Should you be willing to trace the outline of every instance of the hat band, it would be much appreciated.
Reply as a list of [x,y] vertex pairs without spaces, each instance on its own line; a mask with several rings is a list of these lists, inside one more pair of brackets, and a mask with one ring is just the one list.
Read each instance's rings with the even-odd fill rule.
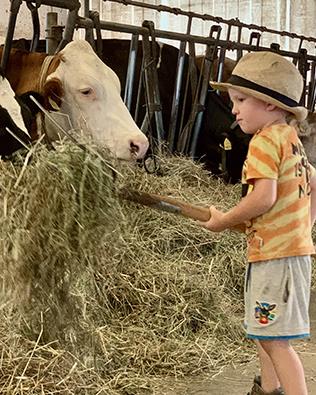
[[300,105],[296,101],[271,89],[264,87],[249,80],[243,78],[236,75],[231,75],[227,82],[233,85],[237,86],[251,89],[269,96],[274,99],[275,99],[280,102],[289,107],[297,107]]

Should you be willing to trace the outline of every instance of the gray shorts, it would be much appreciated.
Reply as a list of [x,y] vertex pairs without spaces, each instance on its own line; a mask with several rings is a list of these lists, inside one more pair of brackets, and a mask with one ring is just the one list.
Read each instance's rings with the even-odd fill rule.
[[297,256],[253,263],[249,263],[247,269],[245,279],[245,317],[244,324],[248,338],[263,340],[284,339],[288,339],[308,337],[310,333],[309,308],[311,277],[311,260],[310,256]]

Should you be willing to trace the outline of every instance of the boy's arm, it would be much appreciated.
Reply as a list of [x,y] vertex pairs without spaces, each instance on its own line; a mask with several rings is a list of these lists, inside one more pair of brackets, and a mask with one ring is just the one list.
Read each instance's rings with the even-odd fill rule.
[[[234,207],[226,213],[221,212],[214,207],[210,207],[211,215],[210,220],[202,224],[205,227],[213,231],[218,232],[229,228],[232,229],[238,227],[246,221],[250,220],[263,214],[271,208],[275,202],[277,197],[277,181],[274,179],[254,179],[253,190],[246,196]],[[316,207],[315,209],[315,215],[316,213]],[[315,202],[316,204],[316,197]]]
[[311,179],[310,185],[311,191],[311,201],[310,205],[311,205],[310,211],[311,217],[311,225],[312,227],[314,223],[316,218],[316,175],[315,173]]

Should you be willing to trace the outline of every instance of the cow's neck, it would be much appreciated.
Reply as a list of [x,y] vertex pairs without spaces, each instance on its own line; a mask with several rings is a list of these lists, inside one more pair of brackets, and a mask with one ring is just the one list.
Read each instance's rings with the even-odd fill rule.
[[[33,53],[13,48],[10,53],[8,64],[6,70],[6,76],[10,83],[15,93],[19,95],[29,91],[38,91],[41,67],[43,62],[47,55],[43,53]],[[3,48],[0,48],[0,59],[2,56]]]

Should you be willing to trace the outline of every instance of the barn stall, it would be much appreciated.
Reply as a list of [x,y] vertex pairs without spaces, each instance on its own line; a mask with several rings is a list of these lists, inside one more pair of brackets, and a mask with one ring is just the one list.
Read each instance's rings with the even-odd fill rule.
[[[249,139],[234,122],[228,103],[222,100],[221,96],[211,90],[208,83],[209,79],[222,79],[229,76],[234,63],[245,51],[266,50],[272,49],[292,59],[304,76],[306,87],[301,102],[313,112],[315,104],[315,37],[243,22],[236,18],[226,19],[199,12],[182,10],[171,6],[150,4],[145,7],[143,3],[118,0],[106,3],[97,10],[90,11],[87,1],[79,10],[77,1],[71,2],[68,19],[66,18],[63,40],[57,49],[61,49],[74,35],[84,37],[94,45],[99,56],[118,74],[122,87],[122,95],[138,126],[151,137],[151,153],[159,152],[164,142],[168,147],[169,151],[187,155],[195,159],[201,159],[212,173],[221,175],[226,181],[234,183],[239,180],[243,161],[246,155]],[[106,15],[106,7],[109,3],[120,15],[129,10],[134,19],[139,11],[152,19],[142,20],[142,25],[130,25],[116,21],[102,20],[102,15]],[[290,26],[294,9],[293,2],[287,2],[286,6],[276,3],[282,21],[286,20],[286,26]],[[47,28],[50,39],[38,46],[43,51],[54,41],[51,30]],[[182,31],[178,26],[175,31],[169,30],[176,21],[181,21]],[[313,138],[304,129],[307,144]],[[59,26],[51,26],[57,35],[61,33]],[[104,39],[105,36],[120,37],[119,39]],[[203,57],[196,57],[201,53],[206,54],[205,61]],[[208,34],[197,35],[201,29]],[[39,38],[40,32],[37,32],[35,43]],[[133,39],[131,41],[124,40],[125,36]],[[314,125],[306,129],[314,131]],[[163,20],[167,18],[169,22],[165,24]],[[158,26],[153,22],[158,18]],[[170,80],[176,82],[170,85]]]
[[[248,363],[254,355],[250,344],[245,343],[239,321],[242,313],[242,279],[245,261],[244,240],[236,234],[211,235],[183,218],[138,207],[119,200],[115,192],[122,186],[167,194],[206,206],[213,203],[219,204],[224,208],[232,206],[239,198],[239,185],[227,185],[215,178],[202,166],[186,157],[159,156],[159,174],[145,172],[143,167],[129,167],[107,158],[107,163],[73,145],[62,144],[53,152],[37,146],[30,162],[21,154],[17,154],[12,162],[2,162],[2,212],[1,241],[4,258],[1,264],[3,298],[2,309],[3,357],[1,361],[3,391],[14,393],[163,394],[185,391],[181,379],[198,375],[203,378],[215,375],[229,363]],[[155,28],[185,33],[186,23],[176,22],[182,19],[166,11],[168,18],[162,18],[163,11],[140,9],[132,11],[116,2],[93,2],[90,8],[99,12],[102,20],[141,26],[144,19],[153,20]],[[192,8],[181,3],[163,5],[204,14],[207,7],[215,11],[211,15],[227,19],[237,16],[246,23],[263,25],[265,12],[258,12],[258,4],[253,1],[254,12],[244,1],[239,9],[234,2],[227,2],[217,14],[215,4]],[[284,29],[292,32],[295,25],[293,15],[311,15],[314,5],[303,7],[302,3],[288,2],[273,2],[280,13],[280,21],[274,26],[267,24],[271,30]],[[276,36],[261,45],[279,44],[283,50],[296,52],[301,39],[269,32]],[[210,27],[200,23],[190,32],[202,38],[209,35]],[[67,22],[67,11],[49,6],[46,10],[58,12],[62,24]],[[295,31],[298,36],[313,37],[311,31]],[[21,30],[21,37],[31,39],[33,31]],[[122,37],[122,33],[101,31],[103,35]],[[41,6],[39,11],[44,22],[45,10]],[[77,36],[85,37],[85,31],[78,31]],[[239,42],[249,42],[249,34]],[[200,44],[200,54],[206,45]],[[25,21],[29,10],[25,9]]]

